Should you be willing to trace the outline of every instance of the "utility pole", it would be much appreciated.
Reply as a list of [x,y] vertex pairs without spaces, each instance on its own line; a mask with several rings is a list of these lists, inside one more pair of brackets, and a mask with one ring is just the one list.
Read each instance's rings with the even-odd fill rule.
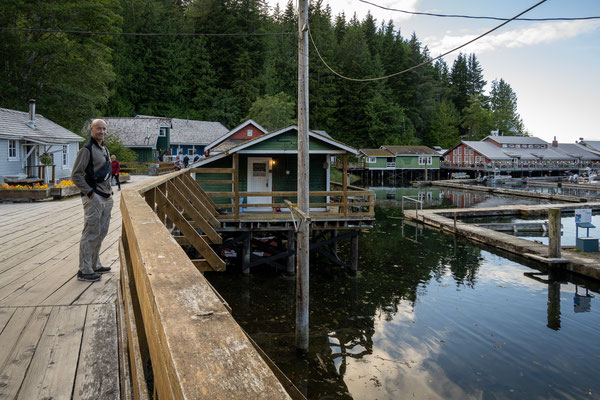
[[[308,64],[309,60],[308,47],[308,0],[298,0],[298,7],[298,95],[298,209],[309,217],[309,119]],[[309,226],[310,221],[303,221],[299,226],[297,234],[297,248],[296,303],[296,347],[300,350],[308,351],[309,339]]]

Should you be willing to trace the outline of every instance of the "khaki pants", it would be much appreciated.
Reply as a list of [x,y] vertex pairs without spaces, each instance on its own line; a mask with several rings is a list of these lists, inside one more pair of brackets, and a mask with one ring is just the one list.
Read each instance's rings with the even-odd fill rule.
[[84,226],[80,242],[79,263],[79,269],[81,273],[88,274],[101,267],[99,256],[100,248],[109,228],[112,206],[113,208],[113,197],[105,198],[95,193],[90,200],[87,196],[83,196],[82,199],[84,210]]

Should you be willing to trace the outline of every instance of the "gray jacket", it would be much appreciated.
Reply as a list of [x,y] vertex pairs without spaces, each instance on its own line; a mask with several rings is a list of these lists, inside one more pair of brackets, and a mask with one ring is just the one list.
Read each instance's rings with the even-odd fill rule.
[[[81,193],[90,197],[93,190],[88,184],[85,179],[85,170],[89,162],[90,152],[84,145],[79,151],[75,160],[71,176],[73,183],[80,189]],[[102,168],[106,162],[105,156],[107,156],[110,163],[110,155],[107,148],[104,145],[100,146],[93,138],[89,139],[95,143],[92,145],[93,157],[93,164],[94,172],[96,172]],[[111,180],[109,176],[109,179],[96,185],[96,190],[108,195],[112,195]]]

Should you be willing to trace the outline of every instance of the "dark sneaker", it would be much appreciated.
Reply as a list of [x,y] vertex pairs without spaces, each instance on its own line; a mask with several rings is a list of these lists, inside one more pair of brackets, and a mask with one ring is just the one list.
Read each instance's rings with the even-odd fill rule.
[[101,279],[101,276],[97,273],[95,273],[85,274],[80,271],[78,271],[77,275],[77,279],[81,281],[85,281],[92,282],[97,281]]
[[111,269],[110,267],[101,267],[99,268],[94,270],[94,273],[99,274],[103,274],[108,273],[112,270]]

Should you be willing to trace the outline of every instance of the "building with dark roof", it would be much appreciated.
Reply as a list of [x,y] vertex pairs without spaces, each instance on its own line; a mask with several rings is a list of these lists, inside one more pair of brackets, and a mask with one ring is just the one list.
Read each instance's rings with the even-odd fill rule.
[[104,118],[107,124],[108,134],[116,136],[123,145],[136,153],[140,162],[155,162],[159,156],[168,155],[202,155],[207,145],[227,133],[227,128],[218,122],[191,120],[141,115],[134,117]]
[[[44,153],[51,157],[52,163],[48,168],[54,168],[54,180],[70,177],[74,161],[79,148],[79,143],[85,139],[35,112],[35,101],[30,101],[29,112],[23,112],[0,107],[0,184],[7,180],[20,180],[33,177],[40,178],[41,158]],[[51,179],[52,175],[49,170],[47,176]]]

